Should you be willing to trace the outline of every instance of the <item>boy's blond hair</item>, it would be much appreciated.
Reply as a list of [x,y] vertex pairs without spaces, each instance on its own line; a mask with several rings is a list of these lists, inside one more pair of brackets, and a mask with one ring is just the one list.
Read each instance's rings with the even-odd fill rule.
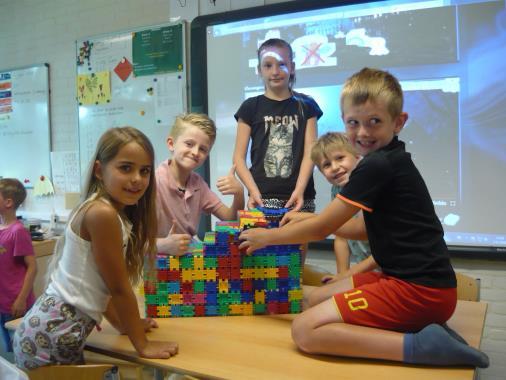
[[379,100],[385,102],[388,112],[392,118],[399,116],[403,110],[403,94],[402,89],[398,81],[393,75],[386,71],[370,68],[364,68],[347,79],[343,87],[341,94],[340,102],[342,113],[349,106],[361,105],[367,102],[368,100],[374,102]]
[[327,132],[327,133],[318,138],[318,139],[314,144],[311,150],[311,159],[316,166],[320,169],[320,165],[323,159],[329,159],[328,155],[332,152],[337,150],[344,151],[348,152],[355,156],[359,156],[359,154],[350,142],[344,133],[336,132]]
[[183,114],[177,116],[169,134],[169,136],[175,140],[181,135],[188,126],[188,125],[195,126],[208,136],[213,145],[216,138],[216,126],[213,120],[209,116],[205,114],[195,113],[190,113],[188,114]]
[[26,190],[23,184],[18,180],[14,178],[4,178],[0,180],[0,192],[3,198],[7,199],[12,199],[14,204],[14,208],[17,210],[19,206],[23,203],[26,198],[27,194]]

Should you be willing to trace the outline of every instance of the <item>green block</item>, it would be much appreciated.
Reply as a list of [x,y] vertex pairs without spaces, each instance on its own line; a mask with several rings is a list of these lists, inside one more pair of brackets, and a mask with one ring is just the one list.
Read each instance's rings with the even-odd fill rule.
[[275,267],[276,265],[276,256],[274,255],[269,255],[271,256],[266,256],[264,259],[266,268],[267,267]]
[[264,314],[266,311],[266,304],[253,304],[253,313],[256,314]]
[[217,258],[215,257],[204,257],[204,268],[217,268]]
[[151,305],[156,305],[158,301],[158,296],[156,295],[151,294],[147,294],[146,296],[145,294],[145,303]]
[[221,315],[229,315],[229,308],[228,304],[222,304],[224,305],[219,305],[218,310],[218,314]]
[[167,282],[160,282],[156,284],[157,286],[157,294],[167,294],[168,291]]
[[157,305],[168,305],[168,298],[167,294],[163,295],[164,294],[159,294],[157,298]]
[[242,258],[242,267],[244,268],[248,268],[252,267],[256,265],[256,259],[258,259],[258,257],[243,255]]
[[230,300],[229,293],[218,293],[217,296],[217,301],[219,305],[226,304],[227,306],[230,302]]
[[290,264],[295,265],[301,265],[301,257],[299,253],[293,253],[291,254],[290,255]]
[[300,313],[301,311],[301,303],[298,299],[297,301],[294,301],[290,302],[290,312],[293,313]]
[[277,289],[277,283],[276,279],[267,279],[266,282],[266,286],[267,290],[273,290]]
[[294,277],[292,278],[301,277],[301,267],[297,265],[290,265],[288,269],[289,271],[289,277]]
[[192,305],[182,305],[181,308],[181,315],[184,316],[193,316],[195,315],[194,310],[194,306]]
[[229,299],[231,304],[240,304],[241,302],[241,293],[239,292],[233,292],[229,293]]
[[192,269],[193,267],[193,257],[188,255],[189,256],[184,256],[180,257],[180,267],[184,269]]
[[203,280],[195,280],[193,283],[194,293],[204,293],[205,288],[205,284]]

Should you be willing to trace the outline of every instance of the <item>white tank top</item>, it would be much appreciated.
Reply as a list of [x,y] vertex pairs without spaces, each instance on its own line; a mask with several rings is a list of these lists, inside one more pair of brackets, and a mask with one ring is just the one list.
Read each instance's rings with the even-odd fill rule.
[[[63,249],[62,255],[55,270],[51,275],[51,280],[46,290],[47,295],[55,295],[60,297],[66,302],[74,306],[94,319],[98,324],[101,322],[103,313],[106,309],[111,297],[110,293],[99,273],[94,257],[91,250],[91,243],[81,237],[72,230],[71,226],[73,218],[79,214],[81,208],[90,201],[94,199],[93,195],[89,200],[83,203],[68,223],[65,230],[65,243]],[[122,227],[123,245],[123,254],[126,255],[126,249],[131,228],[131,225],[122,220],[118,215]],[[107,202],[104,198],[103,201]]]

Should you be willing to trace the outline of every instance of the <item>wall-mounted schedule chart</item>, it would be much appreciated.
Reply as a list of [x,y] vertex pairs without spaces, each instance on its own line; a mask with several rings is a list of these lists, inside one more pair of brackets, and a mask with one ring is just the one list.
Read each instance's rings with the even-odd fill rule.
[[99,138],[104,131],[112,127],[130,126],[140,129],[149,137],[155,149],[157,163],[166,158],[168,154],[166,139],[175,116],[186,111],[187,107],[186,92],[186,68],[184,42],[184,23],[180,23],[154,26],[91,38],[77,42],[77,99],[79,110],[79,139],[81,178],[85,174]]
[[19,179],[27,187],[33,187],[42,175],[50,179],[51,174],[50,157],[50,128],[49,105],[49,67],[46,63],[30,67],[14,69],[0,70],[0,177],[8,178],[10,177]]

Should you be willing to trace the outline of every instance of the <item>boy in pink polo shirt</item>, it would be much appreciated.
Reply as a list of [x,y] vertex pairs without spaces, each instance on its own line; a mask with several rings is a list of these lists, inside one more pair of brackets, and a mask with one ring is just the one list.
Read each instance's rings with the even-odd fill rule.
[[23,316],[32,305],[34,301],[34,296],[32,290],[36,272],[36,263],[30,235],[21,222],[16,219],[16,210],[26,198],[26,191],[22,183],[16,179],[5,178],[0,180],[0,301],[0,343],[6,352],[12,352],[11,338],[4,326],[5,322]]
[[174,255],[181,255],[186,252],[192,237],[197,231],[201,213],[211,214],[222,220],[233,220],[237,218],[237,211],[244,208],[244,190],[242,185],[235,176],[235,167],[232,167],[228,175],[218,179],[217,188],[224,195],[233,195],[233,200],[230,207],[226,206],[210,188],[203,178],[193,171],[204,163],[208,156],[216,137],[216,127],[214,121],[204,114],[191,113],[184,115],[177,116],[167,139],[167,145],[172,157],[161,164],[156,171],[158,232],[157,247],[159,252]]

